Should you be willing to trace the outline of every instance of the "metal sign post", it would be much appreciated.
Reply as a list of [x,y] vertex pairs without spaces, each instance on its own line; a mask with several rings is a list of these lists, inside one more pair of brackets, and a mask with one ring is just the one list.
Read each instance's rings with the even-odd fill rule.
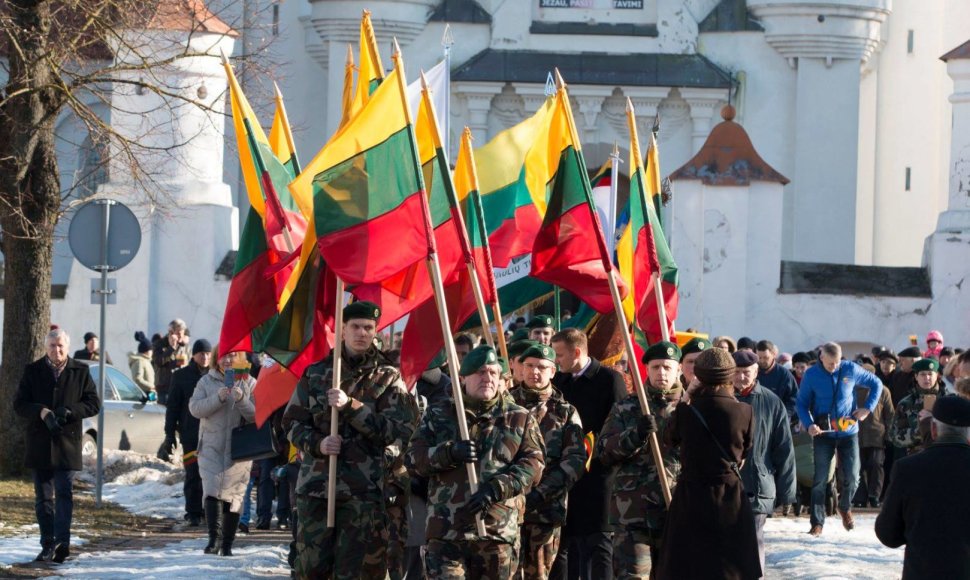
[[[106,372],[104,355],[107,351],[106,328],[106,310],[109,294],[114,298],[116,290],[109,286],[108,273],[119,269],[131,262],[139,249],[141,237],[140,225],[131,210],[119,202],[107,199],[96,199],[82,206],[72,219],[69,231],[70,246],[75,257],[82,265],[100,273],[100,287],[92,291],[97,294],[100,307],[100,345],[98,390],[101,403],[98,419],[95,504],[98,509],[102,506],[104,409]],[[97,237],[101,243],[96,246],[90,242]]]

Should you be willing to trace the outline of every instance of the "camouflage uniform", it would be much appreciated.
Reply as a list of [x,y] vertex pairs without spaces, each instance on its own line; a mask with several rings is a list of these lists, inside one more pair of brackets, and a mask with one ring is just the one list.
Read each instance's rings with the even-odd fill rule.
[[542,479],[527,496],[528,502],[521,534],[520,570],[524,578],[547,578],[558,551],[561,530],[566,520],[567,498],[568,492],[584,472],[587,455],[583,440],[584,434],[578,413],[574,407],[565,401],[561,393],[550,386],[544,392],[518,385],[511,393],[517,404],[527,408],[535,419],[543,438],[545,447],[545,466]]
[[480,460],[478,464],[480,486],[490,486],[497,500],[483,517],[487,535],[483,538],[476,536],[474,516],[462,510],[470,496],[466,466],[450,462],[450,446],[460,439],[454,406],[449,404],[432,405],[427,409],[406,453],[406,465],[416,476],[428,478],[428,506],[426,568],[430,579],[510,578],[517,566],[517,550],[519,535],[519,498],[540,479],[544,464],[542,439],[534,419],[525,409],[509,402],[504,396],[498,396],[490,402],[466,401],[466,414],[470,438],[476,444]]
[[344,354],[341,389],[349,395],[350,401],[340,413],[339,431],[342,441],[337,467],[335,528],[326,528],[326,517],[329,457],[320,454],[320,442],[329,434],[331,410],[326,394],[332,385],[333,355],[307,368],[297,386],[285,412],[284,425],[289,425],[289,440],[305,454],[296,486],[298,517],[296,575],[301,578],[331,578],[384,577],[386,573],[387,515],[384,504],[384,482],[389,470],[388,448],[409,440],[418,420],[415,400],[406,390],[399,373],[374,346],[365,353],[351,360]]
[[[642,439],[637,432],[637,424],[642,414],[638,397],[632,395],[614,405],[596,443],[595,452],[602,463],[611,469],[613,495],[610,506],[610,523],[615,529],[613,544],[613,565],[615,578],[646,578],[650,570],[655,567],[662,549],[661,542],[667,511],[660,482],[647,439]],[[662,433],[679,396],[679,388],[674,399],[648,387],[648,400],[650,409],[657,421],[658,433]],[[668,481],[672,490],[681,469],[678,450],[664,446],[661,440],[661,450]]]
[[927,392],[914,384],[908,395],[902,398],[896,408],[894,416],[889,432],[889,439],[892,444],[906,451],[907,455],[912,455],[922,450],[931,443],[930,428],[931,418],[929,417],[921,421],[918,416],[920,411],[924,409],[924,395],[930,395],[941,396],[941,389],[937,386]]
[[399,580],[404,577],[406,565],[405,550],[405,545],[408,535],[408,507],[410,499],[410,477],[404,465],[404,454],[405,444],[399,442],[386,449],[387,461],[390,467],[385,482],[384,494],[388,520],[388,534],[387,557],[388,575],[391,580]]

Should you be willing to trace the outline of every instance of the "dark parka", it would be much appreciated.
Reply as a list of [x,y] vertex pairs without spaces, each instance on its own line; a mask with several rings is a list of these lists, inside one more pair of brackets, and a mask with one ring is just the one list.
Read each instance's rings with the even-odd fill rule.
[[[753,514],[742,485],[709,433],[686,403],[680,402],[663,430],[666,444],[680,447],[681,471],[672,499],[662,542],[663,552],[657,578],[662,580],[703,579],[756,579],[762,576]],[[723,391],[710,395],[694,396],[690,404],[700,412],[716,439],[737,464],[750,454],[754,437],[753,408],[737,401],[732,392]]]
[[[627,397],[625,384],[621,375],[613,369],[603,366],[597,359],[592,359],[584,372],[575,378],[570,373],[557,373],[552,382],[561,392],[565,400],[576,408],[585,433],[591,433],[597,439],[614,404]],[[586,535],[598,532],[612,531],[609,521],[610,494],[607,482],[609,470],[594,452],[589,470],[570,490],[565,530],[571,535]]]
[[192,360],[187,366],[174,372],[166,406],[165,433],[167,438],[174,439],[177,432],[184,453],[197,450],[198,444],[200,420],[193,416],[189,411],[189,402],[199,381],[207,373],[209,369],[202,369]]
[[751,405],[754,413],[754,440],[752,448],[741,471],[744,488],[755,514],[771,514],[775,506],[794,503],[796,498],[795,457],[787,410],[779,397],[760,385],[756,385],[749,394],[737,397],[740,402]]
[[[14,402],[14,411],[25,420],[26,434],[25,467],[33,469],[57,469],[82,470],[81,440],[82,436],[82,419],[96,415],[100,408],[100,400],[87,365],[68,358],[65,367],[56,380],[46,356],[26,366]],[[69,408],[71,415],[60,435],[54,437],[40,417],[41,409],[46,407],[53,412],[60,407]]]
[[938,579],[957,580],[970,580],[970,527],[966,523],[966,494],[970,484],[970,444],[958,437],[946,436],[938,440],[920,453],[899,459],[895,464],[880,514],[875,522],[875,533],[881,542],[892,549],[906,544],[902,578],[906,580]]

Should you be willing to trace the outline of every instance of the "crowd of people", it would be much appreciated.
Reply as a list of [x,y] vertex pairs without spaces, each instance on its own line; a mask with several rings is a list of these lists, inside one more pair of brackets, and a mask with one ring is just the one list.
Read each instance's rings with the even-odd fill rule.
[[[881,508],[875,531],[886,546],[908,545],[903,578],[965,577],[970,569],[970,541],[955,510],[942,508],[940,492],[970,482],[970,353],[944,346],[940,332],[929,333],[926,349],[878,347],[849,361],[834,341],[788,356],[768,340],[696,337],[682,345],[660,340],[642,352],[643,390],[635,389],[627,357],[605,363],[590,357],[587,336],[576,328],[557,330],[558,322],[546,314],[515,322],[508,332],[508,357],[470,333],[455,337],[460,368],[430,367],[413,386],[405,385],[397,365],[399,335],[379,336],[380,308],[370,302],[356,302],[345,306],[339,387],[334,388],[334,352],[306,369],[288,404],[269,419],[281,450],[279,456],[254,462],[233,460],[231,430],[255,419],[254,387],[261,360],[248,353],[222,353],[203,338],[191,343],[185,323],[175,319],[164,336],[136,335],[137,351],[128,357],[139,385],[168,407],[162,457],[181,445],[185,474],[185,512],[190,526],[207,525],[206,553],[231,556],[237,529],[248,529],[250,490],[257,489],[256,528],[269,529],[275,494],[278,527],[292,530],[289,562],[297,578],[761,578],[765,570],[764,528],[767,518],[809,513],[808,534],[822,535],[827,515],[837,513],[845,530],[854,529],[853,508]],[[47,337],[47,356],[28,366],[14,404],[29,425],[27,467],[34,469],[42,549],[37,560],[63,561],[70,553],[71,475],[80,468],[80,420],[98,412],[99,402],[87,369],[68,358],[69,336],[58,328]],[[74,358],[100,357],[96,336],[89,334]],[[944,469],[953,462],[953,474],[941,488],[922,474]],[[811,446],[810,462],[795,461],[798,446]],[[338,435],[331,435],[331,416],[337,416]],[[232,372],[253,363],[252,372]]]

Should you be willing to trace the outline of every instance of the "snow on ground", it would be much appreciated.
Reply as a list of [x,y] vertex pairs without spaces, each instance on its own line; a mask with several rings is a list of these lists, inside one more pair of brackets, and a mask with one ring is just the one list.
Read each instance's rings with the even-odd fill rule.
[[139,578],[145,580],[160,578],[173,579],[204,577],[208,580],[238,578],[275,577],[289,577],[289,568],[286,563],[287,543],[282,541],[278,546],[254,545],[233,547],[234,557],[221,557],[201,553],[207,541],[201,538],[196,540],[186,540],[159,548],[140,550],[107,551],[81,554],[57,569],[62,578],[96,578],[103,580]]
[[[128,451],[106,450],[103,461],[105,471],[102,498],[120,505],[134,514],[149,517],[180,519],[184,516],[184,502],[182,488],[184,473],[179,458],[173,459],[173,463],[164,462],[153,456]],[[96,481],[92,464],[82,474],[81,478],[92,484]]]
[[810,526],[808,518],[769,518],[765,526],[767,578],[818,580],[895,580],[901,577],[904,549],[889,549],[880,543],[874,532],[875,514],[860,514],[855,517],[856,528],[850,532],[843,530],[839,516],[827,518],[823,533],[819,538],[813,538],[807,533]]
[[[40,536],[36,533],[37,525],[32,526],[23,526],[27,530],[34,528],[32,535],[23,535],[8,537],[0,537],[0,571],[5,566],[9,566],[15,563],[19,563],[31,561],[37,556],[41,549],[40,542]],[[86,542],[80,538],[72,537],[72,545],[79,545]]]

